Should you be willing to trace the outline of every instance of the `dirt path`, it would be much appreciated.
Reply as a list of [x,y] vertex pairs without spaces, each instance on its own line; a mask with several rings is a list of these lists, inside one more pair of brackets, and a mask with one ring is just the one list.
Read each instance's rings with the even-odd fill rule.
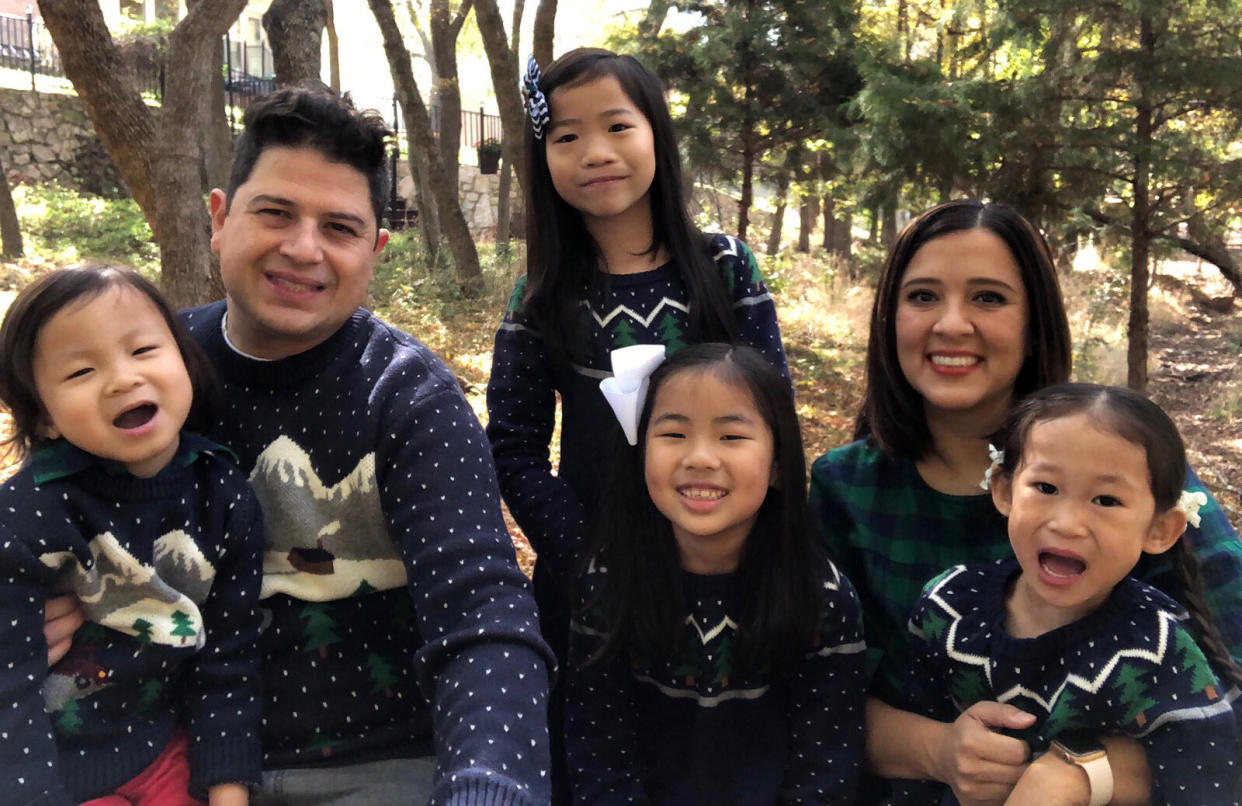
[[1151,334],[1152,354],[1149,393],[1175,420],[1187,445],[1190,462],[1229,513],[1231,522],[1242,527],[1242,307],[1236,303],[1227,311],[1214,310],[1202,301],[1191,299],[1180,321],[1153,326]]

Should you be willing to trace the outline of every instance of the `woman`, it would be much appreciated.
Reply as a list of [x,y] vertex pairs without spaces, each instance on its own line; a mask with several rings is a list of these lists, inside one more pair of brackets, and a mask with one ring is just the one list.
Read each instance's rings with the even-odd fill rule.
[[[868,705],[867,760],[874,775],[896,779],[933,779],[947,784],[964,804],[999,803],[1045,786],[1042,803],[1061,802],[1053,792],[1065,792],[1066,803],[1091,803],[1087,776],[1064,757],[1049,753],[1028,769],[1026,744],[999,731],[1028,728],[1035,718],[1012,707],[987,701],[970,708],[952,724],[932,721],[904,709],[912,656],[906,621],[925,581],[952,564],[995,560],[1010,554],[1005,522],[980,484],[992,462],[987,441],[1015,402],[1033,390],[1068,380],[1071,358],[1069,328],[1051,256],[1043,237],[1012,208],[970,200],[939,204],[912,222],[898,239],[883,270],[872,311],[865,396],[855,429],[856,442],[830,452],[813,463],[812,497],[831,555],[855,584],[862,604],[873,679]],[[1235,658],[1242,654],[1242,545],[1210,495],[1199,526],[1186,533],[1205,572],[1208,603]],[[1112,803],[1144,802],[1150,791],[1144,756],[1135,742],[1104,737],[1117,788]],[[1154,556],[1141,562],[1135,575],[1163,590],[1173,589],[1169,560]],[[874,788],[861,801],[876,802],[883,794]],[[1186,487],[1202,490],[1192,472]]]

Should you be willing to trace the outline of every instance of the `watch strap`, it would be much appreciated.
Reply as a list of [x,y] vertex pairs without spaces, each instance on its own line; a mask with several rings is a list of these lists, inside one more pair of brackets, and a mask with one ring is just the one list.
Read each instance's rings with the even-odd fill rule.
[[1102,754],[1094,758],[1087,760],[1073,760],[1087,775],[1090,788],[1090,797],[1089,806],[1105,806],[1112,800],[1114,789],[1114,780],[1109,760],[1106,754]]

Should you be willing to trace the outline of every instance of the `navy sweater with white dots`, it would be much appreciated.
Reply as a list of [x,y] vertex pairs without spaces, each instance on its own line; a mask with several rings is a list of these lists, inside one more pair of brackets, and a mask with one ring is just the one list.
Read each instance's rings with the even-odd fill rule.
[[[147,768],[165,747],[178,723],[186,727],[190,743],[191,791],[202,798],[210,785],[233,782],[258,782],[260,776],[258,654],[260,563],[262,528],[259,506],[248,484],[220,447],[184,433],[176,457],[153,478],[137,478],[60,440],[43,445],[0,491],[0,579],[5,580],[0,611],[0,775],[8,788],[4,803],[71,805],[112,792]],[[77,594],[90,621],[76,632],[69,654],[49,670],[43,628],[45,599],[70,590]]]
[[[1239,689],[1219,682],[1199,647],[1183,625],[1184,611],[1171,598],[1132,577],[1124,578],[1097,610],[1077,621],[1034,638],[1015,639],[1006,632],[1006,591],[1020,568],[1013,558],[1001,562],[951,567],[928,583],[909,623],[922,654],[911,671],[912,708],[947,722],[979,700],[999,700],[1038,717],[1030,729],[1015,733],[1036,753],[1047,751],[1050,741],[1067,732],[1120,733],[1133,737],[1145,747],[1154,785],[1153,802],[1173,806],[1223,806],[1236,803],[1239,768],[1239,742],[1231,702],[1239,697]],[[894,782],[898,803],[928,803],[928,790],[908,782]]]
[[482,430],[451,372],[424,345],[360,309],[332,336],[307,352],[269,363],[233,351],[222,335],[223,301],[185,313],[191,332],[207,351],[223,380],[225,408],[210,434],[237,452],[262,504],[268,526],[262,602],[270,622],[262,637],[264,693],[264,768],[325,766],[437,753],[437,804],[545,803],[548,796],[545,702],[552,659],[538,632],[535,605],[501,516],[493,466]]
[[607,571],[593,565],[584,576],[577,597],[586,614],[572,622],[567,677],[566,729],[570,774],[576,803],[604,806],[635,803],[653,806],[770,806],[774,804],[851,804],[860,775],[864,744],[865,652],[858,601],[848,581],[829,564],[825,567],[819,639],[787,680],[737,670],[735,658],[742,593],[737,573],[710,576],[682,573],[687,608],[684,656],[655,663],[634,663],[620,654],[592,662],[608,631],[601,609],[590,604],[607,581]]
[[[569,606],[563,594],[585,555],[585,525],[596,509],[603,482],[602,453],[609,433],[620,428],[598,385],[601,379],[611,376],[611,350],[635,344],[663,344],[670,355],[695,340],[689,330],[687,291],[679,268],[672,262],[654,270],[626,275],[609,275],[583,307],[590,316],[586,364],[568,364],[553,359],[524,311],[525,277],[518,281],[496,336],[487,396],[488,432],[506,504],[538,555],[536,589],[547,635],[559,653],[563,653]],[[788,372],[774,305],[753,254],[741,240],[720,234],[708,237],[705,245],[717,264],[732,305],[739,340],[757,349],[788,378]],[[559,470],[554,475],[549,457],[559,393],[562,411]]]

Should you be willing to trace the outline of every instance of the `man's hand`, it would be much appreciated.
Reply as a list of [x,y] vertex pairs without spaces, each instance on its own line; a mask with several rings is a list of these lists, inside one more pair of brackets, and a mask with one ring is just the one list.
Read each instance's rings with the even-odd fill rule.
[[71,648],[73,634],[85,622],[85,615],[76,596],[72,594],[67,594],[47,600],[45,607],[45,621],[44,630],[48,648],[48,663],[50,667],[58,662]]

